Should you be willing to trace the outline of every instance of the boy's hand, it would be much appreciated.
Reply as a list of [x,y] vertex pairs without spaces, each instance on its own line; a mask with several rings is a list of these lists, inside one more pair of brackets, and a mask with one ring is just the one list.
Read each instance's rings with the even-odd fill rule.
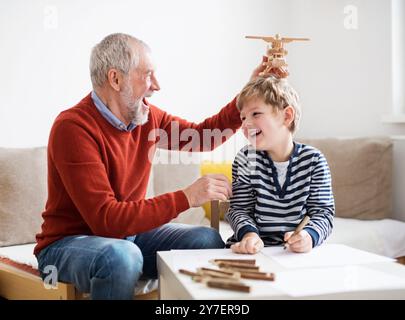
[[312,238],[309,233],[305,230],[301,230],[297,235],[292,236],[293,232],[286,232],[284,236],[284,241],[288,242],[286,244],[289,249],[294,252],[301,253],[309,252],[312,248]]
[[249,254],[254,254],[260,251],[264,246],[264,244],[262,240],[257,233],[253,232],[248,232],[250,233],[246,233],[241,241],[236,243],[231,246],[231,248],[234,253]]

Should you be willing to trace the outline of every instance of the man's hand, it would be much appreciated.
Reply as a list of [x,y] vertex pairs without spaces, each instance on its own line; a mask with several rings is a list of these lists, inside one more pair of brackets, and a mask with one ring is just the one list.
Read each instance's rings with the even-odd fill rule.
[[247,254],[254,254],[260,251],[264,246],[264,244],[262,240],[257,233],[253,232],[249,232],[247,233],[246,233],[241,241],[236,243],[231,246],[232,251],[236,253]]
[[294,252],[301,253],[309,252],[312,248],[313,244],[312,242],[312,238],[309,233],[305,230],[301,230],[297,235],[292,236],[293,232],[289,232],[285,233],[284,237],[284,241],[288,242],[287,243],[287,246],[290,250]]
[[232,196],[232,190],[228,179],[225,175],[221,174],[209,174],[202,177],[197,180],[190,186],[183,190],[189,202],[190,207],[198,207],[207,202],[213,200],[221,200],[225,201]]
[[266,77],[273,76],[277,78],[285,78],[289,75],[288,71],[286,67],[274,67],[270,69],[270,71],[265,74],[260,74],[265,71],[268,66],[267,62],[268,60],[267,56],[263,56],[261,64],[257,67],[254,70],[251,76],[250,80],[252,80],[260,76],[262,77]]

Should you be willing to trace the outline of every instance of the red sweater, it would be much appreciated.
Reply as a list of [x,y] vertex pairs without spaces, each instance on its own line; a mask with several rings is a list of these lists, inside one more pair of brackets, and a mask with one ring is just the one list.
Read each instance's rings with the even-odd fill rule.
[[[196,129],[200,134],[202,144],[203,129],[232,129],[227,138],[241,126],[239,113],[234,100],[226,106],[216,115],[199,124],[195,124],[173,116],[150,104],[149,121],[145,124],[137,127],[130,132],[121,131],[112,126],[97,110],[89,94],[74,107],[62,112],[56,119],[51,130],[48,147],[48,198],[43,216],[42,232],[36,235],[37,243],[33,254],[38,254],[41,250],[53,242],[69,235],[93,235],[116,238],[122,238],[150,230],[168,222],[190,206],[183,190],[167,193],[145,201],[145,195],[151,168],[148,156],[151,149],[153,154],[160,138],[150,139],[149,133],[155,129],[164,129],[168,135],[170,149],[183,148],[190,149],[189,141],[182,141],[179,146],[171,145],[171,130],[172,121],[178,121],[180,131],[190,128]],[[225,138],[220,141],[216,141],[218,146]]]

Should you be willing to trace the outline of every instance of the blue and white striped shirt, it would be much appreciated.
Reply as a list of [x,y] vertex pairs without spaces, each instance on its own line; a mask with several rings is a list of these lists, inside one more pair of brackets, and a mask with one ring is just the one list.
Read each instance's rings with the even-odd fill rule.
[[294,149],[290,158],[284,185],[280,186],[276,167],[267,152],[255,150],[251,145],[246,146],[239,151],[233,163],[232,170],[233,181],[232,185],[233,195],[230,201],[230,208],[226,217],[234,232],[233,236],[228,239],[227,246],[242,240],[243,236],[250,231],[258,233],[266,246],[282,244],[285,232],[294,230],[307,213],[310,217],[310,221],[304,229],[311,235],[314,247],[320,245],[330,234],[333,227],[333,219],[335,210],[330,171],[324,155],[318,150],[310,146],[294,142]]

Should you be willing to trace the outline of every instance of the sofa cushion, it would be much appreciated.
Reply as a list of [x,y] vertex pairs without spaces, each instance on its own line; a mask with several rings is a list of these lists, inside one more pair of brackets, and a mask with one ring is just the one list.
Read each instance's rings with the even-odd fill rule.
[[364,138],[342,139],[328,138],[330,139],[297,139],[301,142],[315,147],[322,151],[328,162],[332,176],[332,184],[335,201],[337,217],[352,218],[369,220],[370,219],[383,219],[391,216],[392,210],[392,143],[389,138],[379,137],[374,138]]
[[43,211],[47,195],[47,188],[46,181],[47,177],[46,158],[46,147],[21,149],[4,148],[0,148],[0,246],[29,243],[35,242],[35,235],[39,232],[42,221],[41,212]]

